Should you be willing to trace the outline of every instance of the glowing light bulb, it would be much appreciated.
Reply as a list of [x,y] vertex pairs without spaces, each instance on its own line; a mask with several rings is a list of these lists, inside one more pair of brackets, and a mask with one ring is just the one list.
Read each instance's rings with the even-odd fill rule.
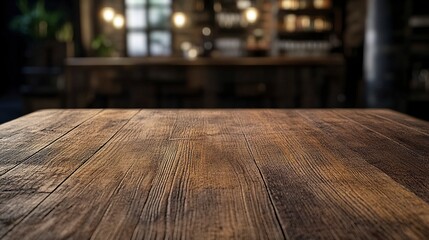
[[113,20],[113,26],[118,29],[120,29],[124,27],[125,21],[123,16],[121,15],[116,15]]
[[176,27],[181,28],[185,26],[186,22],[186,15],[184,13],[180,12],[177,12],[173,14],[173,22]]
[[106,22],[110,22],[113,21],[113,20],[115,16],[115,12],[113,8],[109,7],[106,7],[101,10],[102,19],[103,18]]
[[190,50],[189,48],[187,55],[188,53],[188,58],[192,60],[197,58],[198,56],[198,50],[195,48],[191,48]]
[[247,21],[247,22],[251,23],[255,23],[257,21],[259,14],[257,9],[253,7],[248,8],[245,12],[245,17]]

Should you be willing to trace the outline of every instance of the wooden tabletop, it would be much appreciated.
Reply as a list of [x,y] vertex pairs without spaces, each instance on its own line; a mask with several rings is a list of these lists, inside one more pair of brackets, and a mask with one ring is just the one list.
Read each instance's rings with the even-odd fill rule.
[[302,239],[429,239],[429,123],[387,110],[46,110],[31,114],[0,126],[0,236],[5,239],[60,239],[65,238],[90,239]]

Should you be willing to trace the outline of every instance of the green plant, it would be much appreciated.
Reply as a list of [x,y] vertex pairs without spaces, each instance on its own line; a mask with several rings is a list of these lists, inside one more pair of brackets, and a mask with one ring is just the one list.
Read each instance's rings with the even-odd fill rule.
[[91,48],[98,57],[110,57],[114,53],[115,49],[112,42],[105,36],[105,35],[101,34],[97,36],[91,41]]
[[54,39],[59,35],[57,34],[63,30],[66,23],[65,14],[64,12],[57,10],[47,10],[45,4],[45,0],[39,0],[33,5],[29,4],[28,0],[19,0],[17,4],[21,14],[17,16],[11,21],[10,26],[11,29],[33,39]]

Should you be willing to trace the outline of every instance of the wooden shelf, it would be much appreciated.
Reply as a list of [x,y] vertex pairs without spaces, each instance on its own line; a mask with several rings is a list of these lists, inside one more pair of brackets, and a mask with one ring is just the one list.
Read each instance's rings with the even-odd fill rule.
[[330,36],[335,33],[332,31],[325,31],[319,32],[309,31],[289,32],[284,30],[280,31],[279,29],[278,33],[278,37],[281,39],[285,38],[289,38],[292,40],[315,40],[326,39],[330,37]]
[[[238,8],[235,1],[229,0],[216,1],[222,5],[222,10],[217,12],[212,8],[206,8],[203,12],[195,13],[197,12],[190,13],[193,18],[198,18],[198,16],[202,16],[198,22],[189,27],[190,31],[182,34],[179,41],[184,41],[184,35],[188,34],[190,39],[201,34],[201,26],[212,26],[212,34],[210,37],[212,42],[216,42],[216,39],[228,37],[240,39],[242,48],[240,49],[244,57],[249,51],[244,46],[252,42],[252,37],[259,38],[260,34],[254,32],[255,29],[262,29],[263,33],[263,41],[271,45],[267,51],[270,54],[277,55],[275,42],[280,41],[285,39],[310,41],[329,40],[331,36],[335,34],[339,38],[341,38],[342,11],[340,1],[333,0],[330,9],[309,7],[304,9],[285,9],[281,8],[282,2],[278,0],[274,1],[265,0],[257,1],[257,5],[252,7],[258,8],[259,14],[259,19],[255,24],[244,27],[241,26],[238,20],[234,19],[229,21],[237,24],[229,28],[222,24],[224,20],[219,20],[220,14],[229,14],[233,15],[244,11]],[[283,19],[289,13],[300,15],[308,15],[310,18],[310,25],[314,25],[316,18],[322,18],[324,22],[325,30],[321,31],[303,31],[289,32],[284,28]],[[175,46],[181,46],[178,42]],[[256,33],[258,36],[251,36]],[[222,49],[218,49],[220,54]],[[179,35],[182,32],[178,31]],[[316,23],[320,26],[319,22]]]
[[311,8],[307,8],[305,9],[279,9],[279,15],[291,14],[302,15],[321,15],[326,16],[332,14],[332,15],[335,14],[335,9],[321,9]]
[[215,30],[215,34],[221,34],[225,33],[229,34],[233,34],[235,35],[244,33],[248,31],[248,28],[244,27],[235,27],[227,28],[216,26]]
[[[276,37],[279,44],[285,41],[293,41],[298,43],[303,42],[301,43],[316,41],[330,41],[333,35],[342,43],[342,5],[341,1],[332,0],[329,8],[316,8],[312,5],[307,5],[307,8],[289,9],[282,8],[282,0],[278,0],[277,3],[279,7],[277,17],[276,15],[277,26]],[[315,21],[319,18],[322,18],[323,23],[322,27],[318,27],[318,29],[324,28],[321,30],[314,30]],[[309,23],[305,23],[308,28],[299,27],[304,25],[302,21],[304,16],[308,18]],[[296,15],[296,20],[285,19],[288,14]],[[286,24],[290,24],[291,28],[295,27],[295,31],[286,30]],[[330,43],[334,46],[333,49],[338,49],[341,53],[340,47],[337,43]],[[276,50],[280,53],[286,50],[280,47]],[[334,54],[331,49],[328,54]]]

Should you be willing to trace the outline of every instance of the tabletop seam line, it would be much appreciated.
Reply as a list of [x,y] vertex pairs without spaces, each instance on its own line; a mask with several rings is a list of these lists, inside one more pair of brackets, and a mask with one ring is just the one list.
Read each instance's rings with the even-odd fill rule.
[[95,233],[106,215],[106,214],[111,207],[112,205],[112,200],[114,196],[120,189],[122,184],[123,184],[124,180],[129,174],[132,168],[135,164],[135,160],[127,170],[123,177],[121,179],[118,184],[112,192],[112,193],[107,202],[108,202],[107,206],[103,211],[103,213],[101,217],[93,231],[92,230],[91,235],[89,239],[93,239],[93,237],[94,233]]
[[[65,182],[80,169],[89,161],[94,158],[95,155],[100,152],[100,150],[104,148],[127,124],[141,111],[139,110],[122,125],[110,138],[95,151],[93,155],[89,157],[89,158],[79,165],[79,167],[77,168],[66,178],[52,191],[52,193],[54,192]],[[127,171],[124,176],[121,180],[118,185],[113,192],[108,201],[109,203],[105,210],[104,211],[102,216],[101,219],[103,218],[105,213],[108,209],[110,205],[110,201],[113,196],[113,195],[117,188],[121,184],[123,180],[126,176],[131,168],[131,165],[130,167]],[[100,219],[100,221],[97,225],[97,226],[91,234],[91,240],[93,234],[101,221]],[[50,196],[48,195],[42,202],[47,199]]]
[[266,180],[256,160],[252,150],[250,146],[249,140],[244,132],[242,132],[244,138],[246,143],[246,146],[257,169],[258,169],[259,175],[260,175],[266,191],[268,195],[272,209],[274,210],[274,214],[276,218],[278,224],[284,239],[290,239],[285,229],[283,229],[283,225],[281,224],[281,220],[279,215],[278,210],[275,206],[272,196],[268,187],[268,185],[266,182]]
[[[122,129],[137,115],[142,111],[140,110],[139,110],[124,123],[107,141],[90,157],[84,162],[63,181],[58,187],[61,185],[75,173],[85,165],[89,161],[114,138],[115,138]],[[123,180],[128,174],[131,169],[134,165],[134,162],[127,170],[123,177],[121,179],[118,184],[115,188],[112,194],[109,198],[107,202],[107,207],[103,210],[103,214],[100,219],[100,220],[97,224],[97,225],[91,233],[91,237],[88,239],[92,239],[92,237],[94,233],[97,229],[105,215],[111,205],[111,200],[113,197],[115,193],[123,182]]]
[[[129,121],[137,115],[140,111],[139,111],[135,114],[125,123],[111,136],[100,148],[95,151],[93,155],[89,157],[81,164],[68,176],[57,186],[30,211],[23,218],[4,234],[0,237],[1,238],[5,237],[8,234],[27,218],[48,198],[74,174],[84,165],[91,159],[109,142],[116,136],[118,132],[122,130],[124,126],[128,124]],[[92,117],[82,122],[82,124],[97,116],[102,112],[105,110],[100,110],[99,112]]]

